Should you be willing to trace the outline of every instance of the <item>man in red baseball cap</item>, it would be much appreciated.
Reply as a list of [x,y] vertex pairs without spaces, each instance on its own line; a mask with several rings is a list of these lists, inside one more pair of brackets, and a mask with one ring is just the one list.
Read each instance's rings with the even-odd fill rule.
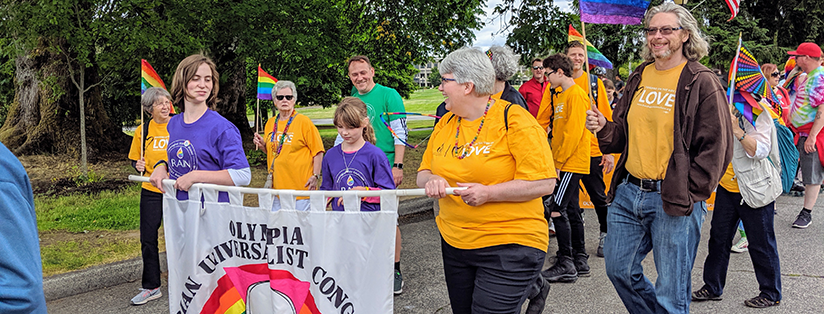
[[821,154],[824,150],[824,132],[820,132],[824,126],[824,83],[824,69],[821,65],[822,50],[816,43],[806,42],[799,45],[796,50],[787,53],[796,56],[796,63],[804,73],[797,79],[797,92],[791,110],[790,121],[798,136],[796,144],[799,152],[799,164],[802,174],[802,182],[806,188],[804,206],[792,226],[796,228],[807,228],[811,223],[811,211],[817,200],[819,190],[824,178],[824,167],[821,162]]

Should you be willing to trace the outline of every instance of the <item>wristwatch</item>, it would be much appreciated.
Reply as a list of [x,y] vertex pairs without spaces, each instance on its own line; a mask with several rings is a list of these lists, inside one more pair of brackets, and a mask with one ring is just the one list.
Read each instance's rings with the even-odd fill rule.
[[393,168],[403,169],[403,163],[394,163],[393,166]]

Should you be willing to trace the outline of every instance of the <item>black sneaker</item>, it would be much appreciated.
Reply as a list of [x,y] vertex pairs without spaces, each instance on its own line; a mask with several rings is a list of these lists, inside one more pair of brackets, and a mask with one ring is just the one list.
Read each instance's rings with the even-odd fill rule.
[[719,301],[723,299],[720,295],[716,295],[712,293],[706,288],[702,288],[692,293],[692,301],[709,301],[707,300],[715,301]]
[[792,226],[792,227],[797,228],[805,229],[806,228],[811,224],[811,212],[806,210],[801,210]]
[[780,301],[774,301],[760,295],[758,296],[748,300],[744,301],[744,304],[749,307],[758,308],[763,308],[780,305]]
[[586,254],[579,254],[574,258],[574,262],[575,268],[579,277],[589,277],[590,275],[590,268],[588,265],[588,255]]
[[542,274],[547,281],[552,282],[575,282],[578,278],[578,274],[574,265],[573,260],[569,257],[564,256],[560,256],[554,265],[548,269],[542,272]]
[[550,283],[541,276],[540,274],[538,279],[541,285],[538,295],[530,299],[526,310],[525,314],[541,314],[545,308],[545,304],[548,294],[550,290]]

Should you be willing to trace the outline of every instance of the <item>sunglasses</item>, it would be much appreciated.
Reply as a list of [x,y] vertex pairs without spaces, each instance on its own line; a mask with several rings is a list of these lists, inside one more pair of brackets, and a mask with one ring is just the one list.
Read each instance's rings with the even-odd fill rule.
[[286,100],[291,100],[295,97],[292,95],[276,95],[276,99],[279,100],[284,100],[282,99],[286,98]]
[[545,68],[541,66],[540,66],[533,66],[532,69],[535,70],[540,70]]
[[683,29],[683,27],[671,28],[673,27],[662,27],[660,28],[645,28],[643,29],[647,36],[652,36],[659,32],[659,30],[662,35],[669,35],[674,31]]
[[771,72],[771,77],[779,77],[780,73],[777,71],[772,73]]
[[456,82],[457,80],[453,78],[449,78],[441,77],[442,84],[443,83],[447,83],[445,82],[451,81]]
[[547,77],[557,72],[557,70],[553,70],[551,71],[546,73],[545,76],[547,76]]

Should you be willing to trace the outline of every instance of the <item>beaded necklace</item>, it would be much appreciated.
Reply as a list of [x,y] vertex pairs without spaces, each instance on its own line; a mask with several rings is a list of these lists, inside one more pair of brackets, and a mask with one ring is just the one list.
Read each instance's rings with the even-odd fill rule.
[[[273,171],[274,160],[280,155],[283,144],[287,135],[288,130],[296,114],[296,113],[293,109],[283,133],[280,138],[278,144],[277,150],[275,155],[272,161],[272,165],[270,167],[270,173],[272,169]],[[270,142],[274,142],[275,138],[278,128],[278,124],[280,117],[280,113],[278,113],[274,124],[273,131],[270,138]]]
[[481,121],[477,133],[473,139],[460,155],[457,154],[460,149],[458,143],[460,131],[460,126],[462,118],[458,116],[456,132],[455,143],[453,147],[453,154],[460,160],[461,160],[468,156],[468,155],[479,136],[481,131],[484,124],[485,118],[492,103],[492,98],[490,97],[488,101]]

